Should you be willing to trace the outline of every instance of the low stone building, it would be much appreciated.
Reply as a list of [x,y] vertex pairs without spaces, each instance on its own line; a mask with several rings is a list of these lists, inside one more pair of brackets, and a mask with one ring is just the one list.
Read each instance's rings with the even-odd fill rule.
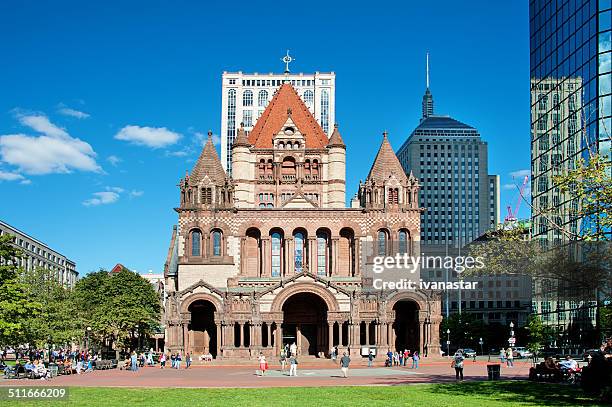
[[389,349],[408,349],[439,353],[440,299],[438,293],[417,291],[377,291],[363,274],[368,253],[389,254],[397,250],[419,255],[419,230],[418,181],[404,172],[385,134],[369,174],[348,209],[345,203],[345,169],[346,147],[337,127],[328,138],[292,86],[286,82],[278,90],[248,136],[241,127],[232,148],[232,179],[225,174],[211,139],[211,134],[194,168],[179,182],[180,198],[178,224],[173,231],[165,268],[167,298],[165,316],[167,350],[210,354],[222,358],[252,357],[262,352],[268,356],[278,355],[283,345],[295,343],[300,356],[328,357],[333,345],[357,355],[364,348],[377,350],[381,355]]

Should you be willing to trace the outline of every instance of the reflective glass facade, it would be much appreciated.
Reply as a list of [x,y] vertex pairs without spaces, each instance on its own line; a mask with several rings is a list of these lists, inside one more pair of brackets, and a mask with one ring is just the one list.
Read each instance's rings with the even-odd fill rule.
[[[579,202],[572,201],[566,194],[562,194],[553,186],[553,177],[573,168],[580,157],[588,159],[588,147],[610,157],[610,133],[612,129],[611,110],[611,35],[612,21],[611,0],[531,0],[530,5],[530,62],[531,84],[531,152],[533,236],[556,243],[581,233],[589,224],[589,220],[578,217]],[[553,227],[545,217],[537,214],[546,210],[550,221],[563,227],[564,233]]]

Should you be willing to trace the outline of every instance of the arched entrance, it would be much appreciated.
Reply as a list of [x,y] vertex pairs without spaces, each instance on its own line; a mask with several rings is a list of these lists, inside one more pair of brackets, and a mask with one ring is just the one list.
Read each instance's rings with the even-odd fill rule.
[[282,327],[283,345],[295,343],[297,345],[298,355],[311,355],[318,356],[322,354],[326,354],[329,347],[327,316],[328,307],[323,299],[314,293],[296,293],[287,299],[284,303],[282,308],[283,314],[283,323]]
[[188,310],[191,314],[191,318],[189,326],[189,349],[192,353],[192,356],[195,360],[194,354],[210,354],[216,358],[217,354],[217,328],[215,323],[214,316],[216,309],[212,302],[205,300],[197,300],[189,305]]
[[395,341],[394,345],[396,350],[420,350],[419,323],[418,317],[419,307],[415,301],[405,299],[407,300],[398,300],[393,307],[393,309],[395,316],[393,326],[395,337]]

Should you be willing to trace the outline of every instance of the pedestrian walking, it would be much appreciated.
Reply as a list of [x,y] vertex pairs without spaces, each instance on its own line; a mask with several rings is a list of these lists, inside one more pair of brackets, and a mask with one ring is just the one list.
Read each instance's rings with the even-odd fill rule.
[[464,360],[463,351],[464,350],[460,349],[454,354],[453,360],[450,367],[454,367],[456,376],[456,380],[459,381],[459,380],[463,381],[463,364]]
[[191,366],[192,362],[192,358],[189,352],[186,355],[186,367],[187,369]]
[[393,363],[393,353],[389,348],[387,354],[387,360],[386,365],[387,363],[388,367],[392,367]]
[[514,358],[513,354],[513,350],[510,346],[506,351],[506,355],[507,367],[512,368],[513,366],[513,358]]
[[161,369],[163,369],[165,368],[166,360],[166,356],[165,352],[160,355],[160,363]]
[[281,365],[281,372],[285,372],[286,368],[287,356],[285,349],[283,348],[281,351],[279,360]]
[[418,366],[420,357],[418,351],[414,351],[413,355],[412,356],[412,369],[418,369]]
[[342,357],[340,361],[340,363],[342,374],[344,378],[348,378],[348,372],[350,361],[351,361],[349,356],[348,356],[346,352],[344,352]]
[[298,361],[296,356],[295,355],[291,355],[289,359],[290,365],[289,376],[297,376],[297,369]]
[[500,360],[502,364],[505,363],[505,359],[506,353],[505,349],[501,348],[500,351],[500,355],[499,353]]
[[259,363],[260,376],[264,376],[268,366],[265,356],[260,352],[258,359]]
[[410,350],[405,349],[404,351],[403,358],[403,366],[406,366],[408,358],[410,357]]
[[171,356],[171,368],[173,368],[173,370],[176,366],[176,357],[175,353],[172,353]]
[[368,367],[371,368],[373,364],[374,356],[373,352],[370,349],[368,356]]

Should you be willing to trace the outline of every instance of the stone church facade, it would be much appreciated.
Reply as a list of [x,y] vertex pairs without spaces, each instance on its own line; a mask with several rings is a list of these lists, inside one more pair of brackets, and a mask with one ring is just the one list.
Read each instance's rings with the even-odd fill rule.
[[261,352],[268,356],[278,355],[283,345],[296,343],[300,356],[327,357],[334,346],[357,355],[365,348],[375,349],[381,356],[389,349],[417,349],[424,353],[439,354],[440,297],[436,292],[375,290],[364,274],[368,256],[374,249],[380,254],[392,255],[397,251],[419,255],[419,232],[418,181],[405,174],[385,134],[370,172],[348,208],[345,202],[346,147],[337,127],[328,138],[291,85],[286,83],[280,87],[250,133],[240,129],[232,148],[232,179],[225,174],[210,135],[195,166],[179,183],[178,225],[174,228],[165,266],[165,277],[168,294],[165,307],[166,347],[168,351],[210,353],[216,358],[254,357]]

